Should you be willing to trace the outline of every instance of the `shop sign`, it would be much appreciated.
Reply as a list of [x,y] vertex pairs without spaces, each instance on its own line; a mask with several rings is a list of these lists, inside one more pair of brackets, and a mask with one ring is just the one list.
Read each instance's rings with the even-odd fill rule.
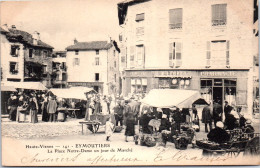
[[204,72],[200,72],[200,76],[215,77],[235,77],[237,75],[236,72],[232,71],[202,71]]
[[154,77],[166,77],[177,78],[175,77],[184,78],[191,78],[191,76],[192,76],[190,72],[186,71],[154,71],[153,74]]

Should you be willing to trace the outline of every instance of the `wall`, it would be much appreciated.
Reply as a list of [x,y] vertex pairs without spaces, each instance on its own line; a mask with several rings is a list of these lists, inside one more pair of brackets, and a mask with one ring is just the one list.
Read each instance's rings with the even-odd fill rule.
[[[230,68],[234,68],[238,67],[243,68],[248,68],[252,66],[253,36],[252,30],[253,22],[253,1],[235,0],[199,0],[195,1],[191,0],[154,0],[149,2],[139,3],[135,5],[129,6],[126,20],[125,33],[127,40],[128,56],[130,53],[130,47],[139,44],[145,44],[145,68],[162,67],[169,67],[169,43],[175,41],[179,41],[183,43],[182,67],[186,67],[193,68],[206,66],[206,42],[213,40],[230,40]],[[211,26],[211,4],[220,4],[222,3],[227,3],[227,25],[223,28],[215,28]],[[168,25],[169,23],[169,10],[174,8],[183,8],[183,27],[181,31],[177,30],[170,30]],[[144,28],[144,36],[136,38],[135,29],[138,23],[135,20],[136,15],[141,13],[145,13]],[[130,61],[130,57],[128,57],[128,64]],[[243,64],[241,64],[240,60],[243,60]]]
[[[104,84],[104,93],[108,93],[107,80],[107,58],[108,54],[107,50],[99,50],[99,55],[96,55],[96,51],[94,50],[84,51],[80,50],[78,54],[79,55],[75,55],[75,51],[67,51],[67,55],[66,59],[67,65],[68,82],[96,82],[95,79],[95,73],[99,73],[99,82],[103,82]],[[79,58],[80,60],[80,65],[78,66],[73,66],[74,58]],[[100,65],[95,65],[95,57],[99,57],[100,59]]]

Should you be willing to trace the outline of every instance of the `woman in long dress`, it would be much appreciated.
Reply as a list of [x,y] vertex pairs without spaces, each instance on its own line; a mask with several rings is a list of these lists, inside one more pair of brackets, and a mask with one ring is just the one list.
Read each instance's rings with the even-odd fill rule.
[[31,123],[37,123],[38,121],[37,115],[38,107],[37,101],[35,97],[31,98],[29,100],[29,106],[31,119]]
[[42,121],[47,122],[49,121],[49,115],[47,111],[48,99],[47,97],[44,97],[44,101],[42,103],[42,108],[41,106],[42,112]]
[[135,134],[135,119],[134,114],[131,109],[132,108],[128,105],[128,101],[126,99],[125,104],[126,104],[124,110],[125,117],[126,121],[125,139],[126,143],[127,141],[128,143],[127,136],[134,136]]

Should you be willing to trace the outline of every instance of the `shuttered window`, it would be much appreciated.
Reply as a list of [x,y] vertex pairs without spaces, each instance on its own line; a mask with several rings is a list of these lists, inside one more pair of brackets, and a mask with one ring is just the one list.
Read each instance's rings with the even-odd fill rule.
[[143,21],[145,16],[144,13],[140,13],[142,14],[136,14],[136,19],[134,20],[138,21],[136,22]]
[[169,12],[169,28],[172,29],[182,29],[182,20],[183,12],[182,8],[177,8],[175,9],[170,9]]
[[79,66],[80,64],[80,59],[78,58],[74,58],[73,63],[74,66]]
[[214,4],[216,5],[212,5],[212,26],[219,26],[226,25],[227,23],[227,4]]
[[220,41],[215,41],[207,42],[206,60],[206,65],[209,66],[220,67],[229,66],[230,64],[230,55],[229,51],[230,45],[230,41],[226,40],[218,40]]

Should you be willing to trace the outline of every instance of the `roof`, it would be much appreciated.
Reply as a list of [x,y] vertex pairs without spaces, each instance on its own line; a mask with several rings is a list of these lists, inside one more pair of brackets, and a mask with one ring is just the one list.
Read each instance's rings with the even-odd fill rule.
[[106,50],[112,47],[113,46],[112,44],[107,42],[108,41],[92,41],[90,42],[79,42],[73,45],[67,47],[66,50]]
[[[44,42],[40,40],[38,41],[37,45],[33,44],[33,38],[31,34],[27,32],[21,30],[15,29],[9,29],[9,32],[7,34],[7,38],[14,38],[21,37],[20,41],[28,44],[32,46],[45,48],[52,49],[53,49],[53,47]],[[2,32],[2,27],[1,30]]]
[[128,6],[134,5],[136,4],[146,2],[151,0],[124,0],[126,1],[119,2],[117,5],[118,9],[118,13],[119,25],[120,25],[124,24],[128,9]]
[[9,32],[0,27],[0,32],[2,33],[6,33]]

